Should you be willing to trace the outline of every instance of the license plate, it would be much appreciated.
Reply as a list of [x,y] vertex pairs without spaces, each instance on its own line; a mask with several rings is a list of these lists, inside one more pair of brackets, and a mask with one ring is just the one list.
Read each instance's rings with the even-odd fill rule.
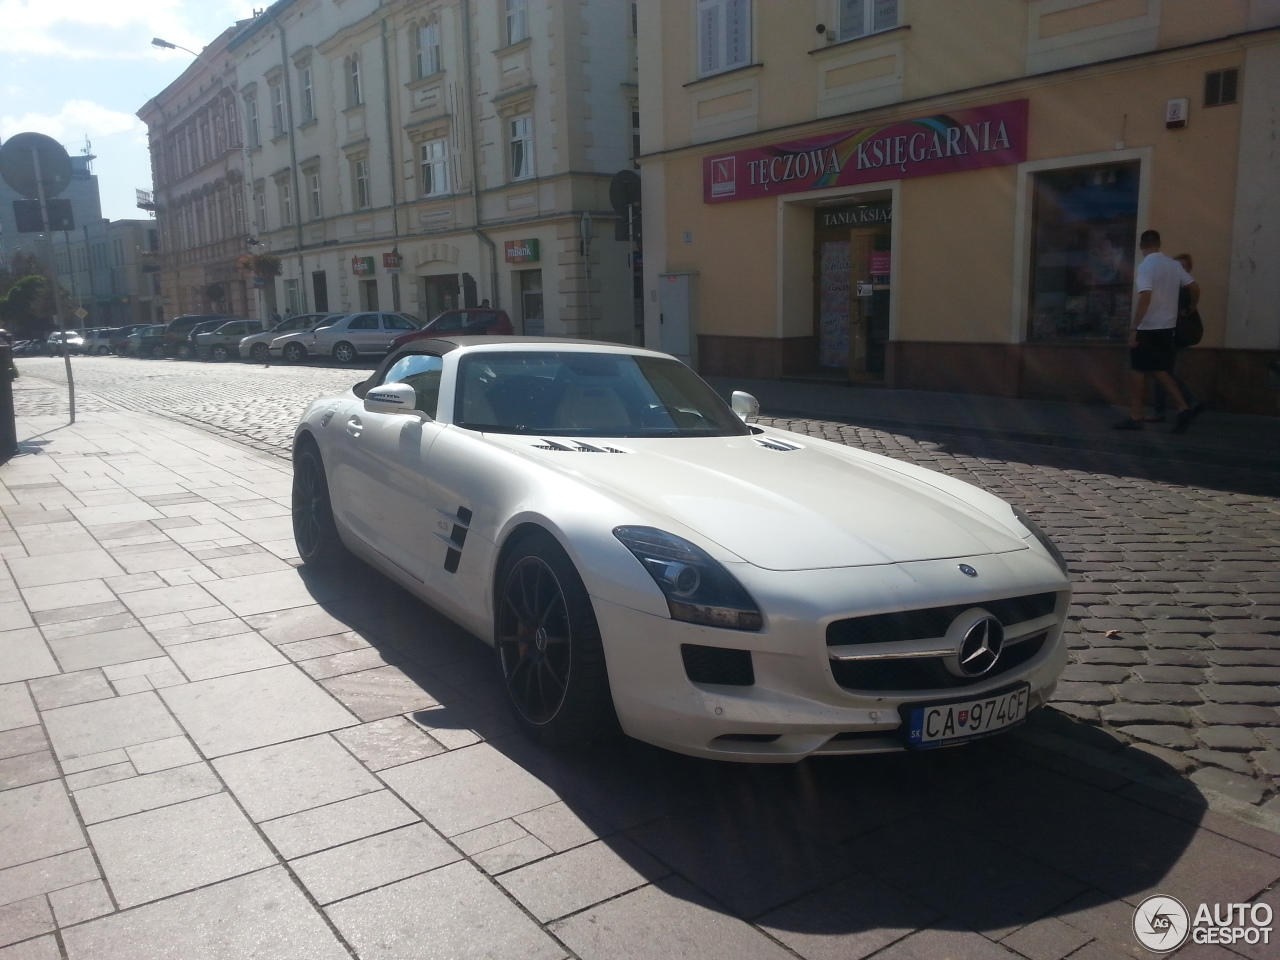
[[1027,716],[1029,697],[1029,683],[989,693],[981,698],[915,705],[904,708],[907,713],[908,746],[917,749],[942,747],[987,736],[1021,723]]

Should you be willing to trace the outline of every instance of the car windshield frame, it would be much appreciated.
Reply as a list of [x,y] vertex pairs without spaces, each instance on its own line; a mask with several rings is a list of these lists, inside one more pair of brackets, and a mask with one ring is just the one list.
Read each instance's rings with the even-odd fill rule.
[[[749,435],[752,429],[693,371],[675,358],[620,352],[564,350],[469,351],[458,360],[454,391],[453,421],[456,426],[479,432],[567,438],[705,438]],[[468,406],[489,413],[480,420],[467,419]],[[618,423],[619,416],[627,420],[625,427]]]

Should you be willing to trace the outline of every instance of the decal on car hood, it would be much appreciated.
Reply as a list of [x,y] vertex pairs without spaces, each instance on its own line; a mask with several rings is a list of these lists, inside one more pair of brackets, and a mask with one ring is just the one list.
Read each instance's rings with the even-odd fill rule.
[[[629,456],[548,450],[543,439],[489,436],[489,440],[528,451],[542,463],[661,512],[756,566],[777,571],[909,562],[1025,550],[1022,539],[973,506],[918,479],[852,455],[806,445],[784,450],[759,445],[754,437],[646,439],[626,438]],[[614,443],[590,438],[593,446]]]

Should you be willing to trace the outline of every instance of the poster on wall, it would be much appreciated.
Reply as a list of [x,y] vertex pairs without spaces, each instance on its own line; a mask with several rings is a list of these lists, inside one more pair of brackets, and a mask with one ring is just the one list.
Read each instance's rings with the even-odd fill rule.
[[850,257],[850,241],[828,241],[820,243],[819,364],[823,367],[847,368],[849,360]]

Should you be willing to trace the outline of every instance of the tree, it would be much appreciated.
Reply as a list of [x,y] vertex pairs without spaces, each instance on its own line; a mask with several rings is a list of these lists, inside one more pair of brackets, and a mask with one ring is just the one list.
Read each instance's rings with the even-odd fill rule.
[[13,282],[0,300],[0,319],[17,339],[33,339],[43,335],[53,328],[53,299],[51,285],[45,277],[38,275],[28,275]]

